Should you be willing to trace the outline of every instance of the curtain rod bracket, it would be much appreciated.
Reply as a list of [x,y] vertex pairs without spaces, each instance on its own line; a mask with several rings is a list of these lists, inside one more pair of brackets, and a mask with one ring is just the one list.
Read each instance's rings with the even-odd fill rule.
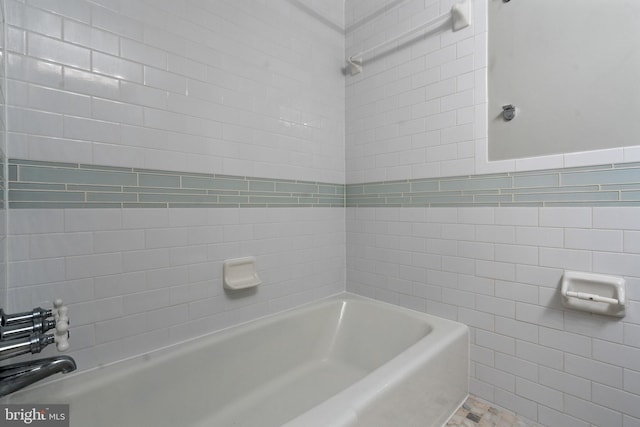
[[464,1],[453,5],[451,9],[453,31],[457,31],[464,28],[468,27],[470,24],[471,8],[470,4],[470,0],[466,0]]
[[352,76],[361,73],[363,69],[362,64],[362,57],[356,58],[352,56],[347,59],[348,64],[348,68]]

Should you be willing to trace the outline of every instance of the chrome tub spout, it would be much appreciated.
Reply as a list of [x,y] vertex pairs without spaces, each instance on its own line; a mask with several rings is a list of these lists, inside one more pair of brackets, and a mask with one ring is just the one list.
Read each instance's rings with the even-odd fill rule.
[[72,357],[66,356],[52,357],[11,364],[0,367],[0,397],[12,393],[57,373],[68,373],[76,370],[76,364]]

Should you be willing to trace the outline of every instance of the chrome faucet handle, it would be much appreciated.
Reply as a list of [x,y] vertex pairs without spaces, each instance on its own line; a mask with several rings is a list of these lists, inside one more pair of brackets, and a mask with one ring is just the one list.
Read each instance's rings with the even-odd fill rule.
[[34,354],[38,353],[48,345],[53,343],[55,339],[54,335],[38,333],[35,333],[27,337],[10,340],[6,342],[0,343],[0,361],[10,358],[29,353]]
[[1,308],[0,311],[0,325],[5,326],[10,326],[18,324],[28,323],[32,323],[40,319],[47,319],[53,315],[53,310],[49,310],[38,307],[29,312],[24,312],[13,314],[9,314],[5,313]]
[[[68,307],[64,306],[61,300],[56,300],[52,310],[45,310],[39,307],[29,312],[7,315],[0,308],[0,361],[27,353],[37,354],[46,346],[55,342],[58,351],[65,351],[69,349],[69,326]],[[55,328],[54,334],[45,334],[45,331]],[[48,318],[54,316],[53,320]]]
[[43,333],[56,327],[56,322],[52,319],[46,319],[38,318],[40,319],[35,319],[30,323],[24,323],[7,326],[0,326],[0,341],[2,341],[29,336],[34,333]]
[[12,314],[5,313],[3,309],[0,308],[0,326],[4,327],[27,323],[31,323],[35,325],[38,321],[43,321],[53,316],[58,321],[60,311],[63,310],[66,316],[67,307],[63,305],[63,301],[57,298],[54,302],[54,308],[50,309],[44,309],[40,307],[33,308],[31,311]]

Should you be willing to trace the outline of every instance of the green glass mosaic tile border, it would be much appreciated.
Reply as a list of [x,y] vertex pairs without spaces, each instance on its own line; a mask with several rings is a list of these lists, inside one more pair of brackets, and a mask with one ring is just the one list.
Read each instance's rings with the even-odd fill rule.
[[640,163],[611,164],[598,166],[524,172],[379,182],[348,185],[212,174],[202,174],[182,172],[10,159],[8,172],[9,208],[110,208],[151,207],[155,208],[194,207],[448,207],[483,206],[498,207],[511,206],[640,206]]
[[502,207],[509,206],[640,206],[640,163],[624,163],[585,167],[523,172],[397,181],[391,181],[375,183],[351,184],[346,186],[346,207],[454,207],[477,206]]
[[9,208],[133,208],[148,207],[152,208],[239,207],[344,207],[344,185],[314,182],[282,180],[212,174],[204,174],[51,162],[9,159]]

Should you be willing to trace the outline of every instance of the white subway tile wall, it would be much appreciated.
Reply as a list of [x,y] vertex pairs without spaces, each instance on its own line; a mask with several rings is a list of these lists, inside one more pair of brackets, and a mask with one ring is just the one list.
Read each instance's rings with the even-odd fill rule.
[[[10,216],[11,242],[9,278],[9,300],[11,309],[29,308],[60,297],[69,305],[72,322],[72,353],[82,369],[117,360],[287,308],[344,290],[345,238],[344,210],[339,208],[165,209],[37,209],[17,210]],[[263,282],[256,292],[224,293],[222,286],[222,260],[249,255],[257,256],[259,274]]]
[[[638,425],[640,418],[638,410],[640,367],[640,283],[640,255],[624,252],[624,237],[639,227],[640,208],[627,207],[558,208],[428,208],[359,207],[347,209],[347,289],[364,295],[464,322],[472,328],[471,393],[547,426],[578,425],[608,427]],[[559,284],[565,268],[626,277],[630,314],[622,320],[564,309],[559,298]],[[412,240],[410,245],[399,239],[405,229]]]
[[[73,324],[72,353],[84,370],[306,302],[346,288],[358,293],[467,323],[471,328],[471,393],[547,426],[624,427],[640,425],[637,401],[640,396],[640,209],[636,187],[639,155],[638,147],[490,163],[486,161],[487,0],[473,0],[473,24],[454,34],[447,25],[412,36],[366,57],[362,74],[344,77],[344,58],[448,11],[455,0],[242,1],[188,2],[138,0],[98,1],[7,0],[7,85],[1,93],[9,92],[7,155],[16,160],[9,172],[17,209],[10,209],[8,248],[8,308],[24,310],[62,297],[70,304]],[[320,207],[300,198],[298,207],[242,207],[237,198],[233,207],[169,207],[179,188],[176,171],[188,177],[199,173],[229,175],[223,180],[250,181],[248,192],[290,192],[346,194],[346,207]],[[625,276],[628,281],[629,316],[620,320],[564,310],[558,298],[558,283],[564,268]],[[223,259],[256,254],[263,286],[238,298],[222,291],[220,266]],[[171,195],[163,208],[134,206],[124,193],[134,175],[136,190],[158,188]],[[115,201],[121,205],[96,209],[95,204]],[[537,169],[556,169],[539,173],[521,173]],[[596,164],[602,168],[567,169]],[[82,193],[82,209],[73,193]]]
[[[473,0],[473,25],[453,34],[448,23],[421,32],[365,56],[363,73],[346,77],[347,290],[467,323],[471,328],[471,393],[549,427],[627,427],[640,425],[638,378],[640,370],[639,316],[640,274],[636,234],[640,226],[640,207],[633,197],[640,178],[631,171],[596,170],[591,165],[614,164],[633,169],[638,159],[638,147],[495,162],[487,162],[486,76],[487,72],[487,0]],[[455,0],[346,1],[346,56],[360,52],[450,9]],[[565,268],[626,277],[630,314],[622,320],[563,309],[559,296],[559,282]]]
[[[481,22],[486,18],[481,9],[487,5],[481,0],[474,5],[473,25],[454,34],[450,29],[450,22],[413,34],[396,43],[381,48],[364,57],[364,71],[356,76],[347,76],[346,87],[347,122],[346,135],[347,183],[357,183],[431,177],[475,174],[475,117],[486,101],[481,91],[486,71],[486,26]],[[348,1],[346,8],[347,19],[346,48],[348,57],[448,11],[454,2],[434,0],[406,1],[388,1],[373,12],[368,2]]]
[[[48,305],[60,297],[70,306],[72,354],[82,371],[345,290],[345,235],[344,190],[344,78],[341,69],[344,54],[343,1],[284,2],[224,1],[171,1],[7,0],[7,63],[8,119],[8,157],[19,159],[20,167],[10,167],[12,179],[31,176],[39,184],[12,182],[16,200],[41,200],[40,204],[24,205],[10,214],[8,303],[3,308],[13,311]],[[255,255],[263,284],[255,291],[227,294],[222,290],[221,267],[223,259]],[[156,204],[159,193],[172,193],[172,202],[195,202],[199,209]],[[248,209],[239,209],[240,202],[276,193],[301,197],[261,200]],[[200,202],[213,200],[206,192],[210,184],[218,189],[216,210]],[[316,205],[310,191],[322,199],[333,193],[336,204]],[[200,199],[179,194],[182,179]],[[224,185],[241,184],[246,197],[234,197],[233,189]],[[149,207],[135,206],[139,196]],[[146,194],[124,194],[136,188]]]
[[[504,161],[489,162],[487,156],[487,118],[497,113],[487,113],[487,0],[472,0],[472,25],[457,32],[451,31],[450,21],[412,34],[395,43],[377,49],[364,57],[363,73],[346,77],[346,134],[347,184],[532,170],[584,166],[607,163],[624,163],[640,161],[640,149],[633,147],[572,153]],[[348,0],[345,5],[346,21],[346,57],[351,56],[405,32],[432,18],[448,12],[456,0],[382,0],[378,1]]]
[[70,2],[6,0],[8,35],[7,46],[9,106],[8,154],[15,158],[248,176],[344,183],[344,77],[341,72],[344,48],[342,1],[304,3],[284,2],[217,1],[204,3],[133,0],[104,3],[81,0]]

